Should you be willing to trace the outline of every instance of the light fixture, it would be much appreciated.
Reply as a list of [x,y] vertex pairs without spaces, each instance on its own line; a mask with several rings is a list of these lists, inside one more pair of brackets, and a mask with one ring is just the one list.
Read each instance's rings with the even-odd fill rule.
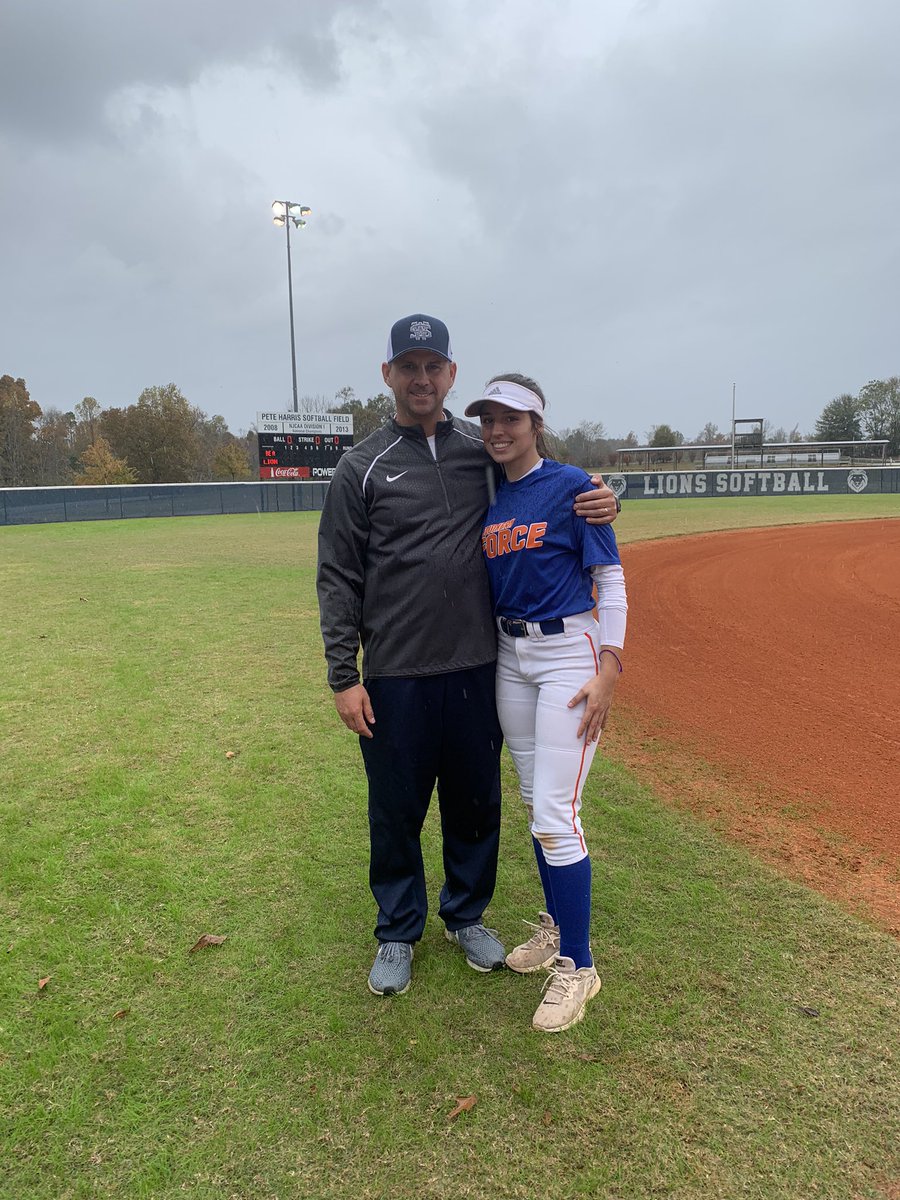
[[285,227],[286,235],[291,346],[291,357],[293,392],[293,411],[298,412],[298,400],[293,306],[290,231],[291,223],[299,230],[308,224],[304,218],[311,214],[311,209],[307,206],[288,201],[275,201],[272,205],[274,226]]

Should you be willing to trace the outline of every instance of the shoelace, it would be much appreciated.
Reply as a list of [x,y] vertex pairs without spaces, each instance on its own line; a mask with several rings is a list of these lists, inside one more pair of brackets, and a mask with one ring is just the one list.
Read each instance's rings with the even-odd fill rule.
[[459,932],[469,936],[480,936],[487,935],[495,939],[499,940],[499,931],[490,929],[482,925],[474,925]]
[[402,947],[403,943],[387,942],[382,944],[379,950],[378,955],[383,962],[391,964],[401,963],[406,959],[406,949]]
[[552,929],[546,927],[523,919],[523,923],[535,930],[527,944],[537,947],[546,945],[549,946],[555,942],[555,935]]
[[554,1002],[562,1002],[570,995],[577,983],[576,976],[568,974],[563,974],[554,969],[549,972],[542,989],[547,993],[545,999]]

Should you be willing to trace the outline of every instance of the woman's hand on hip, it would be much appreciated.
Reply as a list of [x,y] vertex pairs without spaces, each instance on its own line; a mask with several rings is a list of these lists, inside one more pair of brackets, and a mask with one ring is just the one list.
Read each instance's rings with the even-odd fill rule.
[[588,741],[596,741],[606,724],[611,707],[617,679],[617,673],[608,672],[604,670],[590,679],[568,703],[568,708],[574,708],[583,701],[585,706],[577,733],[579,739],[586,735]]

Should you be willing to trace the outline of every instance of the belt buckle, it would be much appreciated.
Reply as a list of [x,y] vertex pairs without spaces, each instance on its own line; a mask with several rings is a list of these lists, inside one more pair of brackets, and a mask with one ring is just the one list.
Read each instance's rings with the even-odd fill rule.
[[519,637],[528,635],[527,623],[524,619],[510,618],[502,618],[506,627],[504,631],[507,632],[508,636]]

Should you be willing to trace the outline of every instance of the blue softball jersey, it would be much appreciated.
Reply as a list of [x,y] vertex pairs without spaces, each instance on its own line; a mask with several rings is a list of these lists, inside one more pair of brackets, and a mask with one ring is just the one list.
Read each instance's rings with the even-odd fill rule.
[[503,480],[487,513],[482,534],[482,545],[489,578],[495,614],[537,622],[589,611],[594,607],[590,569],[593,565],[619,564],[620,560],[612,525],[595,526],[576,516],[572,506],[576,495],[593,489],[590,479],[582,469],[545,459],[540,467],[516,482]]

